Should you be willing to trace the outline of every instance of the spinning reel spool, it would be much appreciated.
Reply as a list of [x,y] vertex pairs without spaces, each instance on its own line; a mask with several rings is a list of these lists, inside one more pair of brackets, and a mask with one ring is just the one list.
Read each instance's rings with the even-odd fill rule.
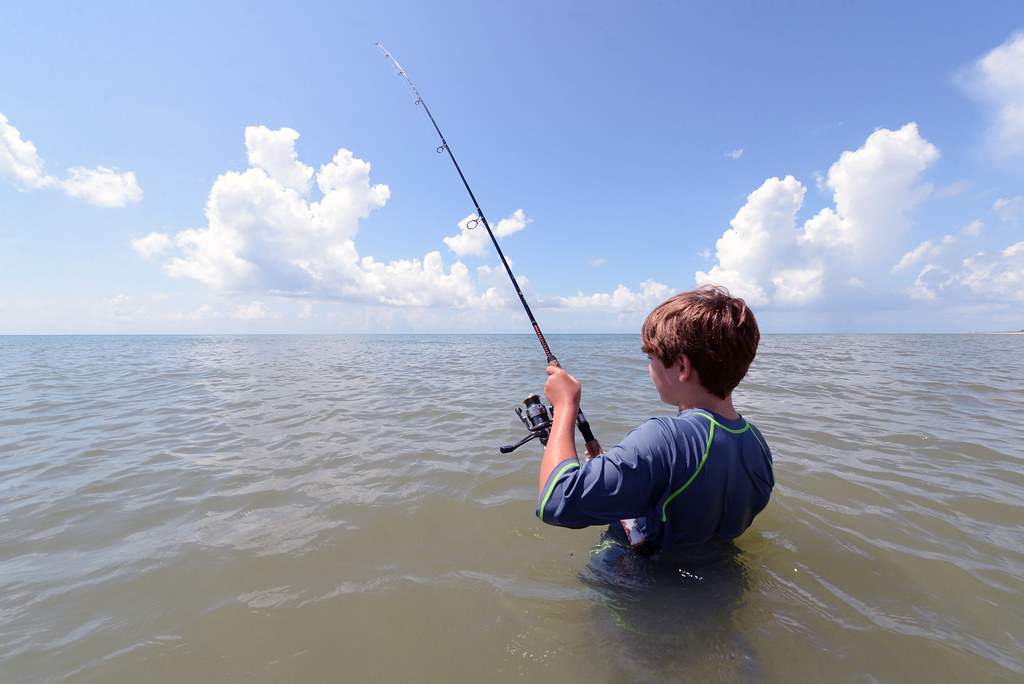
[[539,439],[542,445],[546,446],[550,431],[554,409],[545,405],[537,394],[531,394],[522,401],[523,406],[517,406],[515,410],[516,414],[528,430],[528,434],[518,442],[500,447],[500,452],[504,454],[510,453],[519,447],[534,439]]

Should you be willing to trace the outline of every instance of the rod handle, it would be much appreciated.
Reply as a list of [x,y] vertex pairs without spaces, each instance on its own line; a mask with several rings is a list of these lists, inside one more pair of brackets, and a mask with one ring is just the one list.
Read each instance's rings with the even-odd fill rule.
[[576,423],[584,440],[588,457],[593,457],[598,455],[604,451],[592,430],[589,423],[581,410],[578,411],[576,419]]

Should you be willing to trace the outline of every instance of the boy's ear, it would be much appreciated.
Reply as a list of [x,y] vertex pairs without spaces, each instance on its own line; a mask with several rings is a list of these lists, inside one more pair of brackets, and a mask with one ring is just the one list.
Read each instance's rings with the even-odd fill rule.
[[691,377],[693,370],[693,366],[686,354],[680,354],[677,362],[679,365],[679,378],[680,382],[684,383]]

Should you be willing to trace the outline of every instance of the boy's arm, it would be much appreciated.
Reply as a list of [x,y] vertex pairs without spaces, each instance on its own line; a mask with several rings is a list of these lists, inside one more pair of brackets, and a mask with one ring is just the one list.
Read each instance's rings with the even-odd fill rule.
[[664,488],[668,478],[669,442],[657,420],[649,421],[626,436],[621,444],[581,465],[578,460],[575,444],[575,417],[579,407],[579,383],[560,368],[548,367],[549,378],[545,391],[555,410],[551,433],[541,464],[539,498],[537,512],[542,521],[556,525],[577,528],[645,515]]
[[575,459],[578,465],[578,456],[575,441],[575,416],[578,411],[578,405],[574,407],[570,406],[554,409],[553,423],[541,462],[538,489],[538,495],[540,495],[552,472],[558,465],[570,459]]
[[553,423],[541,463],[538,488],[539,497],[553,470],[561,463],[569,459],[578,459],[575,441],[575,418],[579,410],[581,389],[578,381],[559,367],[549,365],[547,369],[549,378],[545,386],[545,393],[554,408]]
[[649,515],[669,484],[672,445],[658,419],[651,419],[629,433],[620,444],[582,464],[574,457],[559,460],[556,454],[552,462],[559,461],[551,471],[538,500],[537,515],[545,523],[574,528],[607,523]]

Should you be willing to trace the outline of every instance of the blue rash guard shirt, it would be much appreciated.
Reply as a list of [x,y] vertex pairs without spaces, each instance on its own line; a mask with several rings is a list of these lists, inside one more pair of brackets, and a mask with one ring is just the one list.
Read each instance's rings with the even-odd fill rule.
[[559,463],[547,479],[536,513],[546,523],[573,528],[579,528],[634,518],[654,549],[732,539],[740,535],[767,504],[774,484],[771,453],[757,428],[741,417],[733,421],[705,409],[688,409],[673,417],[653,417],[629,433],[618,446],[582,464],[574,457]]

